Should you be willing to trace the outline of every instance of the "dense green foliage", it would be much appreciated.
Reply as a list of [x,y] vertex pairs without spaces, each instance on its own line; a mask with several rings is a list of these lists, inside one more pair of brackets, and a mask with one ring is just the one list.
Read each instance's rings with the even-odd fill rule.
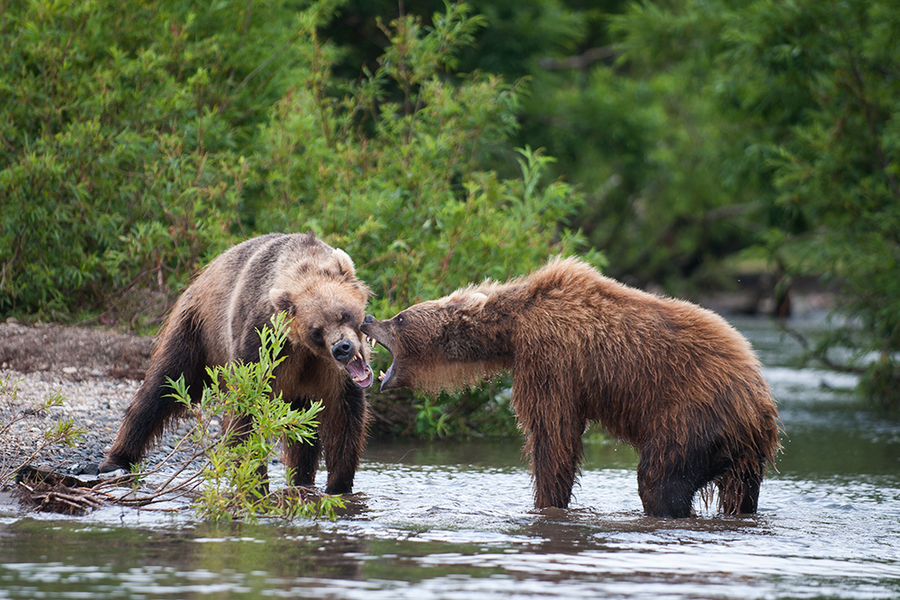
[[[417,301],[442,295],[457,287],[487,276],[502,279],[525,273],[556,252],[572,252],[581,241],[578,234],[556,225],[579,206],[580,198],[565,183],[544,181],[549,158],[527,148],[519,150],[520,176],[506,179],[482,168],[494,153],[505,151],[508,138],[515,129],[518,91],[492,76],[463,77],[453,85],[438,75],[454,67],[458,51],[470,38],[481,20],[467,17],[463,9],[450,9],[436,17],[428,30],[414,16],[400,20],[390,29],[391,43],[376,69],[345,89],[325,90],[325,83],[331,80],[326,64],[318,66],[320,77],[294,87],[274,108],[269,123],[260,131],[258,165],[253,182],[263,196],[256,214],[256,226],[262,230],[284,230],[299,222],[352,255],[362,278],[377,292],[371,306],[377,314],[393,313]],[[387,88],[401,92],[396,101],[384,97]],[[327,49],[315,45],[315,51],[322,56]]]
[[[900,13],[890,0],[827,2],[563,0],[482,0],[469,7],[428,0],[411,5],[380,0],[217,3],[210,5],[158,0],[113,5],[105,0],[78,2],[7,1],[0,14],[0,313],[71,319],[79,311],[132,314],[146,304],[147,291],[171,301],[193,272],[226,246],[260,232],[310,230],[349,252],[375,295],[371,310],[381,316],[487,276],[501,279],[526,272],[554,253],[602,251],[611,275],[678,293],[703,285],[726,285],[738,269],[769,269],[786,290],[798,275],[824,276],[841,290],[842,310],[861,326],[857,336],[840,330],[815,351],[820,357],[840,343],[857,349],[867,393],[884,406],[900,406],[900,292],[898,280],[898,65]],[[467,430],[461,415],[497,400],[484,398],[420,399],[416,427],[426,434]]]
[[[757,241],[764,210],[752,181],[760,157],[746,154],[737,141],[743,134],[742,125],[722,116],[716,99],[704,88],[708,64],[676,63],[677,53],[663,66],[640,69],[630,54],[627,61],[615,61],[628,46],[622,43],[631,22],[614,21],[610,32],[610,17],[627,11],[628,0],[589,2],[574,0],[495,0],[473,4],[487,26],[475,34],[473,45],[460,54],[461,70],[498,73],[524,87],[518,112],[521,128],[515,135],[516,144],[542,148],[556,159],[552,172],[576,183],[586,202],[567,223],[582,230],[591,244],[608,256],[608,273],[640,284],[657,283],[674,292],[681,292],[687,284],[720,286],[728,280],[722,261]],[[377,17],[397,13],[398,4],[385,1],[350,0],[347,11],[335,18],[326,30],[350,50],[343,56],[339,72],[351,75],[362,65],[371,65],[388,40],[379,34]],[[672,38],[664,23],[658,23],[652,37]],[[508,155],[498,157],[496,168],[509,170]],[[440,1],[423,1],[415,6],[439,7]]]
[[[504,178],[482,167],[494,155],[509,150],[508,139],[515,129],[518,91],[492,76],[462,76],[453,84],[439,75],[454,68],[458,53],[473,34],[481,20],[467,17],[464,9],[446,9],[425,29],[418,17],[405,17],[386,30],[391,42],[376,68],[354,83],[326,91],[325,83],[332,81],[325,58],[327,48],[315,44],[321,77],[308,79],[275,106],[270,122],[260,131],[259,169],[251,184],[260,193],[255,224],[261,230],[284,230],[299,222],[352,255],[361,277],[376,291],[369,310],[387,317],[415,302],[440,296],[467,283],[489,277],[502,280],[529,272],[553,254],[570,252],[582,244],[579,234],[558,225],[580,205],[580,197],[566,183],[544,181],[551,159],[528,148],[518,150],[519,177]],[[443,396],[439,402],[421,401],[414,425],[398,422],[400,432],[430,435],[473,432],[472,421],[483,424],[482,433],[509,432],[513,421],[507,404],[490,389],[473,395]]]
[[[488,276],[503,279],[530,271],[554,254],[574,252],[583,238],[559,224],[581,204],[572,187],[546,177],[552,159],[531,148],[512,149],[521,90],[493,76],[460,74],[451,80],[459,55],[484,23],[464,6],[447,6],[427,24],[414,15],[381,26],[390,41],[377,65],[352,81],[339,80],[331,71],[339,49],[319,37],[320,27],[334,15],[328,2],[304,8],[277,2],[208,6],[158,1],[113,6],[101,0],[84,3],[13,3],[0,20],[0,122],[8,123],[2,142],[0,311],[62,318],[82,310],[102,311],[149,292],[164,292],[170,301],[202,264],[232,243],[261,232],[311,230],[353,256],[360,275],[375,291],[371,309],[382,316]],[[488,168],[494,156],[516,156],[520,171],[504,177]]]
[[[711,154],[706,162],[717,170],[724,182],[735,182],[761,209],[754,223],[759,232],[756,239],[769,261],[790,276],[808,274],[827,277],[840,291],[840,310],[849,317],[852,328],[835,330],[813,353],[826,359],[830,348],[849,345],[856,350],[867,396],[885,407],[900,407],[900,212],[900,43],[900,13],[895,2],[850,0],[827,3],[802,0],[788,3],[675,2],[664,5],[634,5],[614,23],[633,68],[654,83],[678,72],[679,83],[691,82],[686,92],[708,98],[714,111],[691,112],[689,121],[718,126],[719,135],[702,137],[700,147]],[[686,94],[672,91],[680,103]]]
[[[200,10],[187,3],[151,2],[114,6],[101,2],[12,5],[2,18],[2,122],[9,124],[0,147],[2,214],[0,311],[37,312],[56,317],[85,306],[100,310],[136,286],[178,290],[202,263],[232,243],[255,232],[311,230],[351,253],[376,295],[376,307],[389,311],[485,276],[505,277],[529,270],[554,253],[574,250],[577,234],[558,230],[557,223],[578,206],[579,197],[565,184],[542,181],[549,158],[528,149],[520,151],[521,174],[507,180],[484,168],[492,154],[511,151],[508,140],[516,125],[519,91],[491,76],[466,76],[455,86],[442,79],[481,22],[461,8],[448,8],[426,29],[418,18],[408,17],[385,29],[392,41],[376,69],[354,82],[340,82],[330,74],[336,48],[317,39],[317,27],[333,13],[320,5],[301,12],[283,3],[220,5]],[[387,88],[404,93],[399,102],[386,101]]]
[[245,8],[218,5],[194,12],[192,3],[150,2],[127,3],[90,0],[83,2],[9,2],[0,15],[0,238],[0,312],[37,312],[56,318],[82,307],[105,308],[134,286],[172,289],[185,282],[202,257],[214,254],[235,239],[228,234],[239,231],[240,190],[247,166],[240,156],[275,102],[299,74],[301,44],[296,39],[296,11],[280,3],[250,4]]

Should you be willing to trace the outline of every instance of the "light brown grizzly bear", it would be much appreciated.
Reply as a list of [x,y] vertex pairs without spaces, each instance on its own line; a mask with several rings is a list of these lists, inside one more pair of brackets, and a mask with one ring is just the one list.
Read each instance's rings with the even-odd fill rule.
[[146,378],[127,410],[117,437],[105,461],[100,466],[101,472],[130,467],[141,460],[149,445],[161,434],[170,419],[184,415],[186,408],[170,398],[166,378],[184,377],[193,401],[199,400],[204,384],[209,384],[206,367],[240,361],[258,362],[261,343],[258,333],[276,312],[285,311],[291,318],[284,354],[287,358],[276,368],[272,391],[299,410],[320,399],[324,402],[315,443],[295,442],[284,445],[283,462],[293,470],[293,485],[312,485],[323,448],[328,472],[326,492],[336,494],[350,492],[364,444],[367,410],[363,389],[371,384],[374,378],[367,362],[369,350],[359,330],[370,291],[356,276],[350,256],[309,234],[272,234],[244,241],[214,259],[177,301],[159,338]]
[[639,451],[638,488],[646,514],[661,517],[689,517],[697,490],[717,487],[720,509],[727,514],[755,512],[763,474],[779,447],[777,410],[749,343],[718,315],[687,302],[654,296],[607,278],[582,261],[558,258],[528,277],[501,284],[489,281],[436,300],[419,303],[382,322],[368,315],[360,329],[390,351],[394,361],[382,381],[382,391],[403,386],[434,391],[464,385],[504,370],[513,370],[512,405],[526,437],[526,450],[531,458],[536,507],[567,507],[583,454],[581,437],[588,422],[599,422],[610,435],[633,445]]

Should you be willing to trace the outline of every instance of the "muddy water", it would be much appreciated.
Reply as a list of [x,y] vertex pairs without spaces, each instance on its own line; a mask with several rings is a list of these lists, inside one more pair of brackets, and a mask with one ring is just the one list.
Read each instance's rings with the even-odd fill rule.
[[213,527],[192,521],[187,510],[174,516],[106,508],[86,518],[26,517],[9,512],[0,519],[0,598],[254,598],[259,597],[460,599],[525,598],[900,598],[900,423],[861,411],[844,389],[854,385],[852,378],[814,370],[792,368],[787,358],[795,349],[766,323],[737,323],[752,338],[767,365],[766,374],[778,397],[785,429],[785,452],[761,492],[759,515],[723,518],[698,505],[699,519],[663,520],[643,517],[635,481],[636,456],[629,448],[588,439],[582,477],[571,510],[532,511],[529,475],[517,441],[426,444],[371,444],[356,482],[358,491],[338,521]]

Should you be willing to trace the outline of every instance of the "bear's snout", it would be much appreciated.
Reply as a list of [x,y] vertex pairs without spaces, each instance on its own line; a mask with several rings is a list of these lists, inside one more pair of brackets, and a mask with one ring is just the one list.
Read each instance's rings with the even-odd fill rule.
[[363,321],[363,324],[372,324],[376,322],[376,318],[373,315],[370,314],[366,315]]
[[333,346],[331,350],[333,357],[338,361],[342,363],[347,363],[352,358],[355,353],[354,345],[349,340],[342,340]]

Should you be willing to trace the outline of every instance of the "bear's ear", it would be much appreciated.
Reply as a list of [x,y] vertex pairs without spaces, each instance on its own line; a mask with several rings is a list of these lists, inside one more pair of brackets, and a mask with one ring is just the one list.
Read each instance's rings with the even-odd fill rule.
[[487,295],[481,292],[473,292],[471,296],[471,303],[475,305],[482,306],[486,303],[488,299]]
[[338,262],[342,275],[349,278],[351,277],[355,277],[355,269],[353,261],[347,253],[340,249],[334,249],[334,255]]
[[290,293],[286,290],[279,288],[272,288],[269,293],[269,297],[270,301],[275,308],[277,312],[285,312],[289,317],[293,317],[296,311],[296,308],[291,300]]
[[476,310],[483,309],[489,298],[487,294],[470,288],[456,291],[446,299],[446,307],[459,310]]

